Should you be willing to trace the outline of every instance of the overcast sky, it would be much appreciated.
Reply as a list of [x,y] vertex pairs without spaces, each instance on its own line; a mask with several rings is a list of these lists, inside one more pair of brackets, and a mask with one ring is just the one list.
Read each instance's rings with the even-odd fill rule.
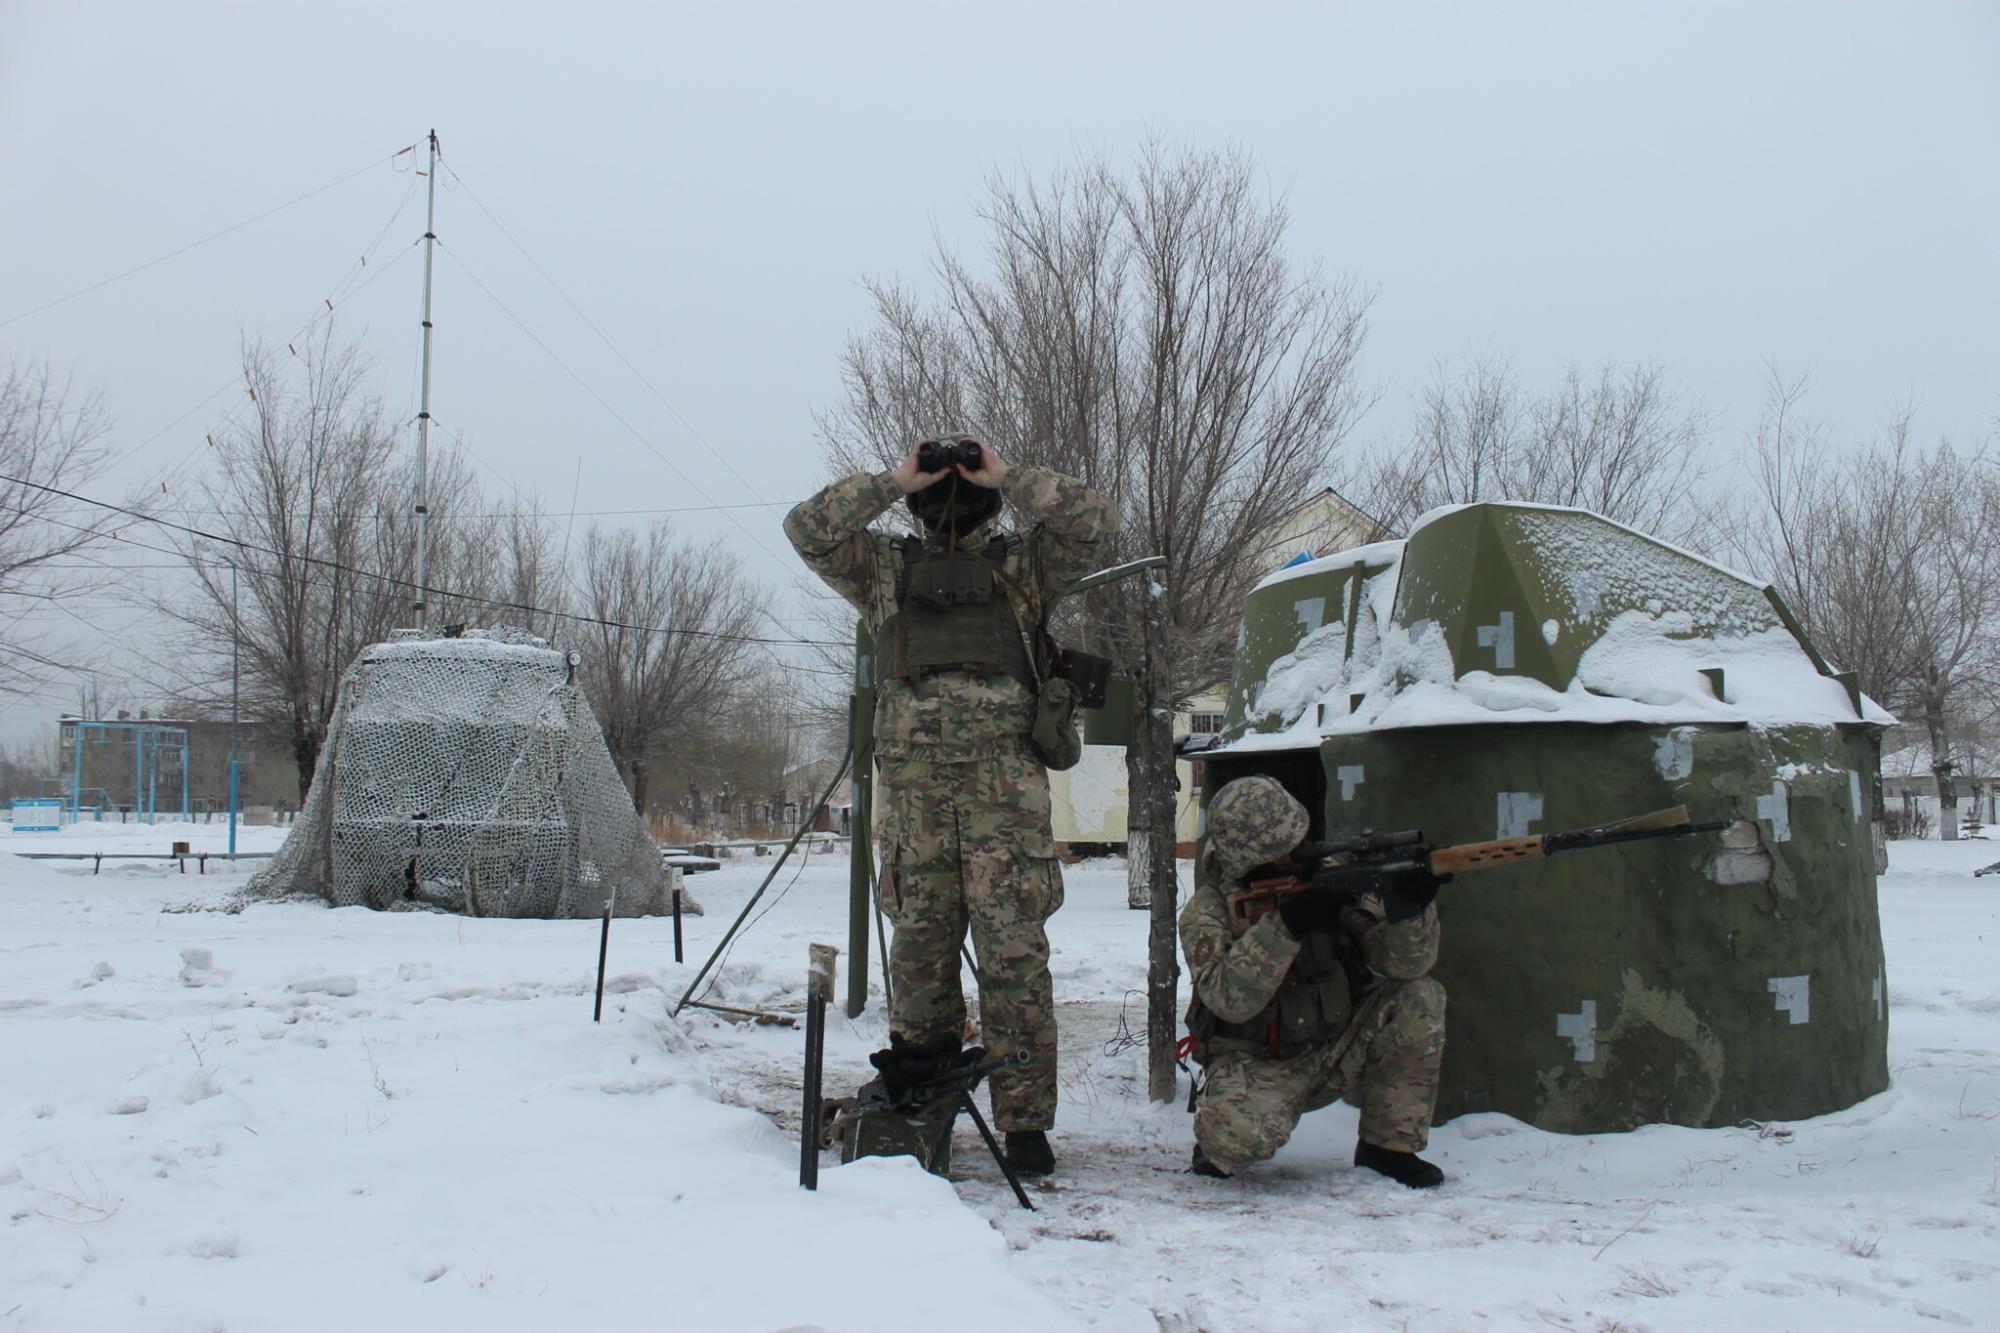
[[[107,394],[120,451],[153,439],[96,493],[187,474],[226,409],[240,334],[289,338],[378,238],[363,287],[339,305],[339,334],[366,343],[392,411],[414,413],[423,196],[399,149],[436,127],[450,168],[439,195],[434,414],[479,459],[489,491],[515,485],[582,512],[795,500],[823,481],[810,413],[835,399],[842,341],[867,320],[860,275],[901,275],[921,285],[933,234],[969,250],[982,242],[971,201],[992,166],[1040,172],[1083,147],[1123,157],[1146,135],[1248,148],[1292,208],[1292,250],[1375,291],[1364,369],[1383,393],[1358,442],[1396,437],[1434,360],[1483,348],[1509,355],[1531,385],[1566,363],[1657,361],[1716,414],[1718,443],[1732,448],[1755,421],[1766,362],[1815,370],[1811,410],[1851,440],[1912,398],[1924,438],[1985,439],[2000,411],[2000,8],[1990,4],[1614,5],[763,4],[759,5],[242,4],[0,0],[0,356],[47,358]],[[723,535],[773,583],[795,574],[772,508],[684,514],[688,531]],[[36,315],[25,312],[357,171],[352,179],[215,242]],[[654,386],[639,383],[509,241],[502,225]],[[73,694],[0,711],[0,739],[22,736]],[[94,600],[79,609],[109,630],[144,636],[145,620]]]

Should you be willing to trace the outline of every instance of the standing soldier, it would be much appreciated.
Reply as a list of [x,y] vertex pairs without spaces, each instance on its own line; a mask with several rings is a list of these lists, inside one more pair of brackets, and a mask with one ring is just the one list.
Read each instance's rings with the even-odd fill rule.
[[[1028,1050],[1030,1063],[992,1075],[993,1118],[1005,1134],[1007,1160],[1018,1173],[1047,1174],[1055,1163],[1046,1132],[1055,1122],[1057,1042],[1045,921],[1062,902],[1063,886],[1051,831],[1048,774],[1029,743],[1037,704],[1029,640],[1049,601],[1094,564],[1117,523],[1111,502],[1079,481],[1040,468],[1007,464],[983,440],[954,436],[919,442],[893,470],[848,476],[795,507],[784,520],[787,536],[807,564],[860,612],[876,646],[878,680],[874,737],[881,787],[877,827],[882,847],[879,899],[895,930],[889,953],[892,1047],[931,1060],[959,1050],[967,1018],[958,957],[970,925],[983,1038],[993,1056]],[[903,496],[923,533],[898,539],[867,528]],[[997,526],[1003,495],[1023,515],[1021,532],[1002,533]]]
[[1445,990],[1427,975],[1440,945],[1435,899],[1439,881],[1426,870],[1407,872],[1384,891],[1355,897],[1326,887],[1296,890],[1238,934],[1226,900],[1265,867],[1278,868],[1308,834],[1308,812],[1274,778],[1255,775],[1230,782],[1214,795],[1207,811],[1207,874],[1181,914],[1179,929],[1195,992],[1186,1022],[1207,1076],[1195,1122],[1194,1172],[1219,1178],[1271,1157],[1286,1142],[1303,1114],[1343,1097],[1361,1110],[1355,1161],[1415,1189],[1434,1187],[1444,1179],[1440,1169],[1416,1155],[1426,1144],[1435,1104],[1444,1037]]

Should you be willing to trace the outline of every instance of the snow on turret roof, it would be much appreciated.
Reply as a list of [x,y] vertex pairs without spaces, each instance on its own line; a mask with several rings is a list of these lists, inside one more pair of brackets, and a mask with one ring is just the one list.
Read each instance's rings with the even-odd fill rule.
[[[1857,707],[1844,682],[1826,673],[1763,583],[1585,511],[1513,504],[1448,507],[1425,514],[1404,542],[1375,543],[1280,570],[1261,582],[1246,607],[1246,624],[1285,622],[1300,579],[1338,605],[1348,600],[1327,586],[1363,565],[1370,569],[1348,621],[1323,612],[1292,622],[1305,631],[1254,679],[1237,682],[1240,724],[1226,751],[1299,748],[1327,735],[1406,728],[1521,722],[1792,725],[1889,724],[1895,719],[1864,696]],[[1487,511],[1440,529],[1440,522],[1471,509]],[[1409,566],[1424,563],[1413,589]]]

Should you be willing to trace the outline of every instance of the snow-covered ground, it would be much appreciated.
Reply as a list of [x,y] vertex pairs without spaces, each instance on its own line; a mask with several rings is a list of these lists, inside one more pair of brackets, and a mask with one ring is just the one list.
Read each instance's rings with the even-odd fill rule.
[[[710,914],[687,922],[688,965],[673,965],[668,921],[616,922],[604,1022],[590,1023],[597,923],[493,921],[282,904],[222,912],[254,863],[183,875],[163,863],[23,861],[8,850],[220,848],[220,827],[91,827],[0,841],[0,1329],[790,1328],[1411,1329],[2000,1328],[2000,880],[1971,878],[1996,844],[1896,844],[1882,890],[1892,1012],[1891,1090],[1843,1113],[1791,1124],[1564,1138],[1491,1115],[1442,1126],[1431,1151],[1452,1177],[1440,1191],[1416,1194],[1348,1167],[1354,1112],[1315,1112],[1274,1163],[1235,1182],[1189,1177],[1190,1117],[1144,1100],[1143,1050],[1119,1043],[1121,1019],[1142,1034],[1145,915],[1125,909],[1122,866],[1074,867],[1052,934],[1064,1039],[1059,1175],[1020,1211],[968,1126],[960,1130],[955,1188],[900,1160],[824,1166],[816,1195],[796,1188],[799,1032],[671,1006],[772,863],[742,860],[692,882]],[[799,1011],[809,941],[845,942],[846,865],[822,856],[782,871],[708,997],[725,1005]],[[830,1021],[828,1093],[851,1090],[885,1036],[878,992],[861,1019]],[[268,851],[280,831],[250,829],[240,846]]]

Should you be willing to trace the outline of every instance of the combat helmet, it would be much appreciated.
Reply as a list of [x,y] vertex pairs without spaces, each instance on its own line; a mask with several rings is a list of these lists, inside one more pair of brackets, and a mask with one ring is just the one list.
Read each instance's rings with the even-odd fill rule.
[[1219,876],[1228,879],[1239,878],[1255,866],[1277,859],[1292,851],[1306,836],[1310,822],[1306,809],[1273,777],[1258,775],[1236,779],[1223,786],[1209,802],[1207,827],[1208,853]]

